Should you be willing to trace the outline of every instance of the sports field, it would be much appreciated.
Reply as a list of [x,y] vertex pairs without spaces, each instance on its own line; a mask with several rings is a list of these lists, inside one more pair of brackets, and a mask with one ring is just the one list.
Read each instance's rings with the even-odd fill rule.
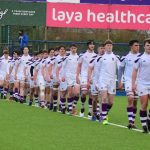
[[[124,128],[127,124],[126,105],[126,97],[116,97],[114,106],[109,114],[109,122],[114,123],[114,125],[103,125],[98,122],[93,122],[84,118],[75,117],[58,113],[52,112],[48,110],[34,107],[31,107],[14,102],[12,102],[5,100],[0,100],[0,150],[145,150],[150,148],[150,135],[141,133],[140,130],[136,131],[131,130]],[[142,129],[139,121],[139,116],[137,113],[138,117],[136,123],[139,129]],[[121,125],[120,127],[116,125]],[[80,106],[80,103],[77,104]]]

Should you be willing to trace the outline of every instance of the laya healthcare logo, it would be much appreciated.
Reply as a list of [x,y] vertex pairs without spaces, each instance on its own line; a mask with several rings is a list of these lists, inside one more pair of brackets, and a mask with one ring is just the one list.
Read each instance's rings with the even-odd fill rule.
[[0,21],[3,17],[3,16],[7,14],[8,10],[9,9],[2,10],[0,7]]

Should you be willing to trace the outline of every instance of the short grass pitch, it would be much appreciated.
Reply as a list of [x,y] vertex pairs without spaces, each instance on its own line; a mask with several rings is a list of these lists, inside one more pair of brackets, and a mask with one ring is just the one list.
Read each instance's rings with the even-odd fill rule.
[[[98,122],[93,122],[89,120],[82,118],[65,115],[59,113],[55,113],[48,110],[22,105],[17,103],[4,100],[0,100],[0,150],[104,150],[145,150],[150,148],[150,134],[146,135],[135,131],[110,125],[105,126]],[[115,103],[109,115],[109,121],[116,124],[125,126],[127,125],[126,104],[126,97],[115,97]],[[137,113],[137,117],[136,122],[138,128],[141,128],[139,117],[139,113]],[[80,103],[77,105],[80,106]]]

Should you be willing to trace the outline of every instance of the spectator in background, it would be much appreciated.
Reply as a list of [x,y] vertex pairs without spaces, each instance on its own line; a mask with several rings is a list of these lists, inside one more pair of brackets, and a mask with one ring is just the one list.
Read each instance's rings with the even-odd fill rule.
[[27,34],[24,34],[24,30],[19,30],[19,42],[21,53],[23,51],[24,47],[28,46],[28,43],[29,39]]

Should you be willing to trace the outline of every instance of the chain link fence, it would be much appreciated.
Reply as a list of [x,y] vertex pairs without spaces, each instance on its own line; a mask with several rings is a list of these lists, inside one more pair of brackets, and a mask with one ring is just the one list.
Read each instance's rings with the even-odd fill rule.
[[[39,51],[45,49],[54,48],[58,47],[62,45],[66,47],[67,48],[69,48],[70,44],[74,43],[77,44],[78,48],[78,53],[80,53],[85,52],[85,51],[87,48],[86,42],[81,42],[65,41],[51,41],[35,40],[31,40],[33,41],[29,41],[28,45],[30,50],[31,55],[33,51]],[[117,55],[121,56],[128,52],[129,50],[129,48],[128,43],[114,43],[114,45],[113,52]],[[16,49],[20,50],[18,41],[12,41],[8,44],[9,43],[0,43],[0,53],[2,56],[2,50],[4,47],[8,47],[9,50],[11,55],[14,49]],[[100,43],[96,42],[96,47],[95,52],[97,48]],[[141,44],[141,51],[140,49],[141,53],[143,51],[143,47]]]

